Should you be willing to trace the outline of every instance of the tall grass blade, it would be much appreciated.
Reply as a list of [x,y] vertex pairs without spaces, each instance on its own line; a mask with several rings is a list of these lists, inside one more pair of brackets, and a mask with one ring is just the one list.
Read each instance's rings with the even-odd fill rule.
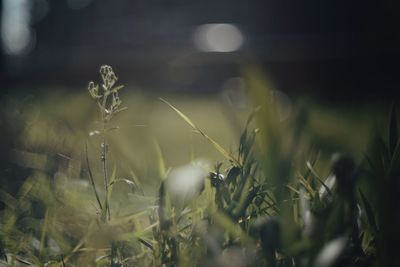
[[365,209],[367,219],[372,231],[376,236],[378,233],[378,229],[373,211],[373,210],[370,204],[365,196],[362,192],[363,191],[359,190],[359,193]]
[[140,181],[137,176],[131,168],[130,171],[131,177],[133,181],[135,184],[135,185],[142,195],[143,196],[145,196],[145,193],[144,193],[142,185]]
[[308,160],[307,162],[307,166],[313,176],[318,180],[328,193],[328,194],[332,196],[332,191],[319,176],[313,168],[310,162]]
[[160,146],[157,140],[155,138],[154,140],[154,144],[156,151],[158,162],[158,168],[159,174],[161,179],[165,179],[167,174],[167,171],[163,154]]
[[[111,219],[110,202],[111,197],[112,193],[113,186],[107,185],[106,184],[107,188],[107,193],[105,201],[106,212],[109,220]],[[114,184],[115,183],[116,173],[116,168],[115,165],[112,174],[110,178],[110,184]]]
[[102,210],[103,210],[102,204],[101,203],[100,198],[97,191],[93,176],[90,166],[88,155],[87,142],[85,145],[85,154],[86,162],[88,170],[89,177],[91,184],[92,187],[97,201],[101,211]]
[[167,101],[161,98],[159,99],[162,101],[175,111],[181,118],[195,130],[197,131],[210,143],[227,159],[233,162],[238,164],[238,161],[220,145],[195,125],[188,117],[175,107]]
[[61,259],[62,267],[65,267],[66,266],[64,261],[64,257],[62,253],[61,255]]
[[44,247],[45,249],[45,241],[47,230],[49,218],[49,210],[46,210],[45,215],[43,222],[42,231],[40,241],[40,249],[39,254],[41,255],[43,252]]

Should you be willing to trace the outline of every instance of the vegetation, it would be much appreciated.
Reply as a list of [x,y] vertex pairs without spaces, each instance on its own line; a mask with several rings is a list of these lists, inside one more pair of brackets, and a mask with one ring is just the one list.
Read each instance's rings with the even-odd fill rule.
[[307,107],[302,104],[295,107],[290,117],[282,122],[279,111],[279,100],[257,69],[250,69],[245,73],[255,109],[250,114],[240,136],[237,149],[229,150],[215,140],[176,106],[163,99],[161,101],[218,152],[221,160],[211,165],[194,157],[186,166],[167,168],[168,154],[163,153],[159,144],[155,142],[157,159],[152,166],[152,174],[157,173],[160,178],[149,182],[138,176],[132,168],[120,170],[122,158],[116,157],[109,159],[109,153],[112,149],[111,135],[119,136],[114,122],[124,109],[119,94],[123,86],[115,86],[118,79],[110,66],[101,66],[100,71],[102,80],[100,85],[90,82],[88,88],[90,95],[98,107],[100,118],[95,129],[90,131],[90,139],[80,135],[81,142],[78,148],[70,144],[67,152],[64,146],[52,147],[59,157],[51,162],[31,152],[17,152],[16,156],[29,171],[29,177],[25,179],[16,194],[0,189],[0,200],[3,204],[0,226],[1,266],[273,266],[400,266],[396,252],[399,234],[400,215],[397,211],[400,186],[400,145],[396,109],[392,107],[387,132],[377,134],[361,158],[355,160],[354,155],[333,153],[329,162],[324,158],[325,152],[308,137],[310,124]]

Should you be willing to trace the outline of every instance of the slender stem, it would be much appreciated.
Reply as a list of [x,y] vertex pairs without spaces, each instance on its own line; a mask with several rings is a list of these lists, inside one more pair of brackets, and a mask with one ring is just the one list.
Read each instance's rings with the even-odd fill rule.
[[107,159],[107,146],[105,136],[103,136],[103,141],[101,145],[102,150],[101,155],[102,153],[102,167],[103,171],[104,185],[106,193],[106,202],[105,206],[108,218],[110,221],[110,211],[108,199],[108,178]]
[[62,266],[65,267],[66,266],[64,261],[64,257],[62,253],[61,256]]
[[96,187],[93,176],[90,166],[89,162],[88,153],[87,144],[86,142],[85,148],[86,156],[86,160],[89,176],[90,181],[94,190],[95,196],[97,201],[101,211],[102,209],[103,211],[103,207],[100,200]]
[[104,126],[103,129],[103,139],[101,145],[101,157],[103,173],[104,183],[104,187],[107,192],[108,190],[108,182],[107,165],[107,146],[105,134],[104,130]]
[[105,93],[103,99],[101,107],[102,130],[101,156],[104,184],[104,188],[106,193],[105,206],[105,211],[108,217],[109,220],[110,218],[110,212],[108,200],[108,180],[107,159],[107,153],[108,151],[106,139],[106,108],[107,98],[108,94]]

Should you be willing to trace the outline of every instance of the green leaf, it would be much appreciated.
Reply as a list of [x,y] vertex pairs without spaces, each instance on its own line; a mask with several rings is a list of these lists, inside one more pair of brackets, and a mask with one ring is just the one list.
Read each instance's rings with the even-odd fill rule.
[[45,247],[45,239],[47,232],[48,225],[49,221],[49,210],[46,210],[44,219],[43,220],[43,224],[41,228],[40,248],[39,253],[40,254],[42,254]]
[[221,193],[224,200],[226,204],[229,204],[231,201],[231,196],[226,188],[222,187],[220,193]]
[[139,242],[143,244],[145,246],[152,250],[153,250],[153,245],[148,242],[143,238],[138,238]]
[[390,159],[389,153],[389,149],[386,145],[384,141],[381,136],[378,136],[376,139],[376,144],[378,151],[376,151],[380,154],[375,155],[379,157],[378,160],[380,160],[380,166],[382,166],[383,170],[386,170],[388,166]]
[[[112,174],[110,177],[110,181],[109,184],[112,184],[116,182],[116,166],[114,166]],[[109,187],[108,190],[108,199],[112,198],[111,197],[112,191],[112,187]],[[122,178],[121,180],[123,180]]]
[[180,117],[196,131],[197,131],[211,144],[227,159],[233,162],[238,163],[238,161],[220,145],[196,126],[188,117],[175,107],[164,99],[160,98],[161,102],[162,101],[175,111]]
[[97,191],[96,186],[94,181],[92,172],[90,167],[89,158],[88,160],[88,155],[87,142],[85,145],[85,154],[86,160],[89,176],[90,181],[95,195],[97,201],[101,211],[102,210],[103,210],[102,204],[101,203],[100,198]]
[[106,184],[106,188],[107,194],[106,194],[104,206],[105,208],[103,211],[101,218],[104,220],[108,217],[108,221],[109,220],[111,219],[110,202],[112,191],[113,186],[108,186],[113,183],[116,177],[116,169],[115,165],[110,179],[110,180],[109,184]]
[[234,181],[235,181],[237,177],[240,173],[241,171],[239,167],[235,166],[233,166],[229,171],[226,177],[225,181],[227,185],[228,185]]
[[371,206],[367,199],[364,195],[360,189],[359,191],[366,213],[367,219],[371,228],[371,229],[376,236],[378,233],[378,228],[376,223],[375,218],[372,207]]
[[155,138],[154,140],[154,144],[156,151],[158,162],[158,167],[159,175],[162,180],[166,178],[167,175],[167,171],[165,162],[163,154],[160,146],[157,140]]
[[109,187],[117,183],[122,182],[128,184],[129,186],[136,187],[135,183],[133,181],[126,179],[120,178],[122,179],[117,179],[109,183]]
[[18,205],[18,201],[11,195],[5,191],[4,191],[0,189],[0,202],[4,203],[9,208],[13,210],[17,209]]
[[145,195],[143,189],[142,185],[140,181],[132,169],[130,169],[130,173],[132,177],[131,177],[137,188],[141,193],[143,197]]
[[332,191],[324,182],[319,176],[313,168],[310,162],[308,160],[307,163],[306,162],[308,168],[313,175],[322,185],[328,193],[330,195],[332,195]]

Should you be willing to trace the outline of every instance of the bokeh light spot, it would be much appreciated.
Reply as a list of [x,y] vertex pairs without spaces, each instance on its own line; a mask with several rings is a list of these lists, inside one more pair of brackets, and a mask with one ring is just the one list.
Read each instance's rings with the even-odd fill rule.
[[243,35],[239,28],[234,25],[230,24],[205,24],[196,28],[194,34],[194,42],[197,48],[202,51],[207,52],[231,52],[236,51],[241,48],[243,43],[244,39]]
[[34,40],[34,36],[30,28],[30,12],[31,6],[30,1],[24,0],[4,0],[2,8],[1,31],[1,38],[3,46],[4,52],[9,55],[19,55],[27,53],[30,47],[32,47],[32,43]]

